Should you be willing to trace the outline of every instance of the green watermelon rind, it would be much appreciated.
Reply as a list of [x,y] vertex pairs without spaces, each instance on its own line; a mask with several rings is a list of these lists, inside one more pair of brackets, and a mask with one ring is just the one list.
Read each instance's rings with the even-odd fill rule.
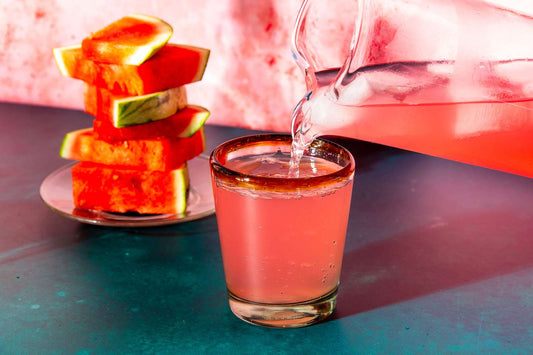
[[120,128],[134,125],[143,124],[166,118],[185,108],[187,104],[187,97],[184,85],[179,87],[155,93],[138,96],[132,96],[120,99],[113,100],[112,109],[113,123],[115,127]]
[[210,56],[211,51],[208,49],[198,47],[189,45],[180,45],[180,47],[189,49],[195,51],[199,52],[200,58],[199,63],[201,63],[201,66],[199,66],[196,74],[192,80],[190,81],[192,82],[196,82],[201,81],[205,72]]
[[174,190],[176,193],[176,202],[175,204],[177,213],[182,214],[186,212],[188,201],[189,189],[190,185],[188,168],[188,164],[186,162],[182,168],[173,171],[174,179]]
[[[207,66],[210,55],[209,49],[186,45],[169,43],[168,46],[180,48],[188,49],[198,54],[198,58],[197,65],[194,69],[194,76],[185,80],[181,77],[174,81],[174,85],[165,85],[154,81],[154,74],[160,75],[164,75],[163,69],[154,68],[152,64],[147,64],[156,62],[155,58],[147,61],[140,66],[100,63],[88,59],[83,56],[81,45],[77,44],[53,48],[53,54],[58,68],[63,76],[81,80],[90,85],[95,85],[116,92],[126,92],[130,95],[143,95],[155,92],[167,90],[171,88],[188,84],[202,80]],[[172,65],[174,65],[180,68],[179,72],[183,72],[184,68],[180,67],[179,62]],[[137,70],[132,70],[132,68],[140,68]]]
[[78,44],[53,48],[53,55],[59,70],[62,75],[67,77],[71,77],[75,74],[70,71],[69,70],[65,64],[64,58],[63,57],[63,53],[66,52],[80,49],[82,45]]
[[[96,44],[97,50],[99,52],[97,57],[89,56],[92,60],[117,64],[140,65],[152,56],[169,41],[173,33],[172,26],[166,22],[156,17],[142,14],[131,14],[123,18],[133,18],[153,25],[155,31],[145,44],[138,44],[120,43],[120,41],[112,41],[108,42],[102,41]],[[115,56],[119,53],[124,53],[123,57],[119,60],[109,60],[107,53],[111,53]],[[105,28],[88,37],[82,43],[82,48],[85,54],[84,44],[86,40],[92,40],[92,36],[97,35],[106,29]],[[119,33],[107,35],[113,38],[120,38]],[[125,54],[130,51],[132,54]],[[142,34],[148,38],[148,35]]]
[[[194,113],[188,126],[184,128],[181,132],[176,135],[177,138],[190,138],[202,128],[210,115],[210,111],[200,106],[194,105],[189,105],[189,107],[197,111]],[[76,150],[72,148],[78,136],[91,132],[93,127],[88,128],[84,128],[66,133],[61,144],[59,154],[61,158],[73,160],[79,160],[79,156],[75,154]]]
[[[194,105],[190,105],[188,106],[196,110],[188,126],[183,129],[176,137],[179,138],[190,138],[202,128],[210,115],[210,111],[200,106]],[[61,145],[59,154],[61,158],[76,160],[74,153],[73,145],[76,140],[77,136],[87,133],[93,130],[93,126],[89,128],[83,128],[65,134]]]
[[197,112],[194,113],[190,122],[188,126],[182,131],[178,135],[179,138],[187,138],[193,136],[199,129],[203,127],[210,115],[210,111],[200,106],[196,105],[188,105],[188,107],[195,109]]
[[172,36],[173,32],[172,26],[166,22],[158,18],[146,15],[140,14],[133,14],[128,16],[147,21],[154,21],[151,23],[157,23],[159,31],[157,35],[153,37],[151,41],[151,45],[139,46],[133,54],[125,58],[125,60],[121,63],[116,64],[122,64],[139,65],[141,64],[152,56],[169,41]]
[[[66,133],[62,141],[60,148],[59,155],[61,158],[73,160],[79,160],[79,156],[75,154],[76,150],[72,148],[79,136],[89,133],[93,131],[93,127],[79,129]],[[210,115],[209,111],[205,110],[205,111],[195,114],[194,118],[186,129],[176,136],[176,138],[190,138],[202,128],[205,122]]]
[[73,149],[73,145],[76,141],[78,136],[90,132],[94,128],[90,127],[91,128],[84,128],[73,131],[66,134],[63,139],[62,143],[60,147],[59,155],[61,158],[73,160],[79,160],[79,157],[75,154],[75,149]]

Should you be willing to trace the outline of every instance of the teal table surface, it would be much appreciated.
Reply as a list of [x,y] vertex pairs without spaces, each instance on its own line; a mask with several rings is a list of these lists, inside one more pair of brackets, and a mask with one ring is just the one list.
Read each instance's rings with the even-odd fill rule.
[[[91,125],[91,117],[80,111],[0,102],[0,354],[310,354],[529,354],[533,353],[533,180],[522,177],[360,141],[338,139],[355,154],[357,170],[337,307],[332,318],[311,327],[287,330],[271,329],[250,325],[233,316],[228,306],[215,216],[168,226],[141,228],[118,228],[88,225],[57,215],[40,200],[39,187],[45,176],[68,162],[57,156],[64,133]],[[208,153],[221,142],[253,131],[206,125]]]

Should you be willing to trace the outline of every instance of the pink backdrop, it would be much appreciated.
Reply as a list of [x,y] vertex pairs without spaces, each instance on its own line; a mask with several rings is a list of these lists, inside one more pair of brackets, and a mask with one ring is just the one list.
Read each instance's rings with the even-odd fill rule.
[[75,1],[67,0],[0,0],[0,101],[29,103],[79,109],[83,108],[83,82],[61,76],[52,56],[52,48],[78,43],[88,34],[129,13],[143,13],[159,17],[170,23],[175,30],[170,42],[194,45],[211,49],[210,61],[202,81],[188,86],[189,102],[207,107],[212,113],[208,122],[212,123],[270,130],[288,131],[292,107],[305,91],[303,77],[292,59],[290,52],[290,34],[300,4],[300,0],[192,0],[158,0],[130,1],[108,0]]
[[[212,50],[210,60],[203,81],[189,86],[189,102],[203,106],[213,112],[208,123],[230,125],[268,130],[288,131],[292,108],[305,92],[303,76],[293,61],[290,52],[290,35],[301,0],[295,0],[33,0],[0,0],[0,101],[17,102],[81,109],[83,104],[83,86],[81,82],[61,76],[53,60],[52,48],[81,42],[86,35],[129,13],[137,12],[157,16],[172,24],[174,32],[171,42],[207,47]],[[533,11],[532,0],[490,0],[516,6]]]

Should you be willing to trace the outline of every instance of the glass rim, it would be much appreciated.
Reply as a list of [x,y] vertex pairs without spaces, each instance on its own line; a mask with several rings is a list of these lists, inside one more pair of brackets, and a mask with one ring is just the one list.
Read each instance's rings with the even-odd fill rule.
[[277,190],[290,191],[298,188],[299,189],[313,188],[318,185],[322,186],[342,182],[347,180],[354,174],[355,168],[355,161],[353,156],[349,150],[341,145],[328,139],[320,138],[315,139],[306,152],[316,156],[311,152],[318,151],[332,152],[341,159],[347,161],[346,166],[341,166],[335,171],[324,175],[300,177],[266,177],[243,173],[226,167],[220,159],[222,153],[225,157],[232,152],[237,151],[243,148],[264,145],[269,142],[288,143],[289,146],[292,139],[291,134],[271,133],[263,133],[244,136],[232,139],[225,142],[216,147],[212,152],[209,160],[212,173],[216,178],[228,181],[234,181],[244,187],[262,187],[265,189],[271,189],[274,185]]

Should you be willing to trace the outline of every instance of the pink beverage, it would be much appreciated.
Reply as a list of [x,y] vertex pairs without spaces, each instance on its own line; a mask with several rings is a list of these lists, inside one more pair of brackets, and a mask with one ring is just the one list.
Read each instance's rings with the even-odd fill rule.
[[[216,186],[217,204],[220,211],[218,217],[221,226],[220,233],[225,236],[222,244],[225,263],[227,286],[232,293],[250,301],[264,303],[296,303],[319,297],[335,289],[338,283],[349,211],[337,206],[350,206],[352,183],[350,182],[332,192],[328,191],[303,194],[296,192],[287,192],[280,196],[270,192],[258,193],[237,191],[220,186]],[[278,176],[285,179],[288,173],[287,162],[280,164],[262,163],[263,156],[249,158],[228,162],[227,167],[240,172],[262,176]],[[339,168],[328,161],[319,158],[314,160],[314,166],[305,158],[300,164],[300,178],[316,176],[318,170],[323,174],[333,173]],[[238,215],[240,222],[235,224],[235,211],[241,211]],[[251,238],[244,242],[242,236]],[[313,220],[321,223],[312,224]],[[261,169],[257,174],[253,171]],[[252,237],[251,230],[255,230]]]
[[[533,50],[529,34],[533,29],[533,14],[522,6],[508,2],[447,0],[408,1],[402,0],[354,0],[347,1],[305,0],[299,12],[293,34],[292,51],[297,64],[304,74],[308,92],[295,110],[293,126],[295,140],[303,145],[315,136],[334,135],[360,139],[529,177],[533,177]],[[340,28],[348,29],[344,35]]]
[[[308,119],[312,125],[315,135],[340,135],[391,146],[533,178],[533,92],[531,88],[533,65],[531,61],[515,61],[491,65],[498,68],[501,77],[490,76],[484,79],[483,84],[476,88],[460,82],[453,84],[445,74],[451,71],[450,63],[396,63],[366,68],[352,75],[350,84],[353,92],[364,93],[364,97],[356,104],[330,100],[330,96],[314,96],[305,104],[313,106],[312,114],[300,119]],[[316,73],[320,90],[327,89],[326,85],[335,77],[337,69]],[[386,86],[388,82],[401,83],[395,87]],[[410,87],[413,82],[419,86]],[[448,84],[439,85],[440,81]]]
[[337,107],[336,116],[354,117],[344,126],[336,130],[330,129],[327,133],[333,135],[342,133],[346,136],[430,155],[533,178],[533,100],[510,102],[487,102],[451,103],[416,105],[384,105]]
[[[304,155],[299,166],[299,177],[289,178],[290,137],[265,135],[248,137],[229,142],[215,150],[211,158],[216,211],[227,287],[229,292],[232,309],[236,315],[253,323],[271,326],[299,326],[309,324],[309,308],[303,316],[298,310],[299,305],[313,306],[314,302],[329,304],[329,314],[319,314],[317,320],[329,315],[333,309],[340,273],[352,191],[354,166],[353,159],[349,153],[336,145],[319,140],[312,145],[311,154]],[[275,313],[283,314],[281,320]],[[255,322],[254,317],[262,320]]]

